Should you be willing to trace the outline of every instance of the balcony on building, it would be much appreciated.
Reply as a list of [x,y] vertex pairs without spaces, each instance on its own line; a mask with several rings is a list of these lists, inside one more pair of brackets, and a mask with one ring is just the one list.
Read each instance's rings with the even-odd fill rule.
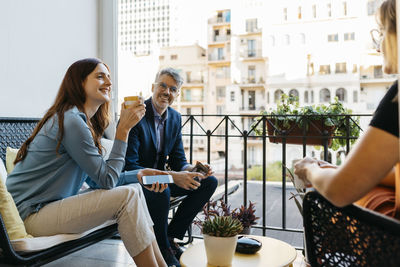
[[257,76],[250,76],[248,77],[242,77],[241,81],[242,81],[240,86],[243,87],[263,87],[264,89],[265,81],[265,80],[263,76],[255,77]]
[[382,65],[372,65],[374,66],[362,67],[360,70],[360,83],[363,84],[385,83],[386,83],[390,84],[394,82],[397,76],[393,74],[389,75],[383,73]]
[[[230,65],[230,53],[228,53],[224,51],[222,52],[218,51],[218,53],[210,53],[208,56],[208,64],[213,64],[222,66],[226,65]],[[215,49],[214,51],[216,51]]]
[[240,59],[243,61],[263,61],[267,60],[262,56],[262,50],[260,49],[256,49],[252,50],[248,49],[246,49],[240,53]]
[[211,18],[208,20],[208,24],[217,25],[230,25],[231,19],[231,15],[230,10],[220,10],[218,11],[217,11],[216,15]]

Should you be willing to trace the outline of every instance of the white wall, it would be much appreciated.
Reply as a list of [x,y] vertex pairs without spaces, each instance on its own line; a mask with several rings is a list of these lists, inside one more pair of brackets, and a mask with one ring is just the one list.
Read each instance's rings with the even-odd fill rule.
[[67,68],[76,60],[88,57],[95,57],[105,54],[100,52],[98,18],[99,0],[94,0],[0,0],[0,117],[41,117],[53,102]]

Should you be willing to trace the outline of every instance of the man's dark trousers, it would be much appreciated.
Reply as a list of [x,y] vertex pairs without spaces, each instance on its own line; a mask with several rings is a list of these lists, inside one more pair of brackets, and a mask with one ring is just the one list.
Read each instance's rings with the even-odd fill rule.
[[[192,191],[181,188],[172,183],[163,193],[156,193],[143,188],[149,212],[154,223],[154,229],[157,241],[160,248],[166,248],[170,247],[168,236],[180,239],[183,239],[186,231],[197,214],[207,202],[214,192],[217,186],[217,179],[212,175],[201,181],[201,186],[197,189]],[[170,196],[175,197],[182,196],[187,194],[187,196],[179,206],[175,215],[168,226],[168,217],[170,201]]]

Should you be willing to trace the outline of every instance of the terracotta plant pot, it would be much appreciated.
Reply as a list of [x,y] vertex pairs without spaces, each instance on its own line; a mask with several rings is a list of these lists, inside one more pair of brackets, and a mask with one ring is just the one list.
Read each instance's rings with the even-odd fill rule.
[[232,262],[233,256],[235,252],[238,236],[230,237],[220,237],[210,236],[203,233],[205,247],[208,263],[215,266],[230,266]]
[[287,128],[283,128],[280,121],[272,119],[273,120],[267,120],[267,132],[269,136],[269,141],[272,143],[282,143],[282,136],[286,136],[286,144],[303,144],[303,136],[306,137],[305,142],[306,145],[323,145],[327,141],[329,147],[332,143],[332,138],[325,138],[328,137],[332,137],[336,126],[325,126],[324,121],[320,119],[321,120],[308,120],[308,128],[305,132],[299,125],[294,122]]

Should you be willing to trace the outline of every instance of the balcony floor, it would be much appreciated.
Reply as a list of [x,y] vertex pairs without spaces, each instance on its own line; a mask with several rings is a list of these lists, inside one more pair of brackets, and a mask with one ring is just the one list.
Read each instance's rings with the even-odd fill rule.
[[[117,267],[136,266],[132,259],[131,259],[124,246],[121,240],[105,240],[80,251],[74,253],[70,255],[57,260],[51,263],[42,266],[49,267],[83,267],[81,266],[89,267],[93,266],[100,267]],[[301,251],[297,249],[297,257],[293,265],[295,267],[304,267],[306,266],[303,260],[303,256]],[[200,242],[196,238],[194,242]]]
[[[109,267],[114,266],[118,267],[127,266],[136,266],[124,247],[122,241],[118,240],[108,239],[55,261],[43,266],[51,267],[84,266]],[[267,217],[267,225],[272,226],[281,226],[282,197],[281,192],[282,192],[281,183],[273,182],[268,182],[266,187],[267,205],[266,209]],[[293,186],[287,184],[286,190],[287,208],[286,212],[287,216],[287,227],[291,228],[302,229],[302,224],[301,217],[293,201],[289,200],[290,192],[294,192]],[[262,218],[262,183],[257,181],[249,181],[247,186],[248,194],[248,199],[256,203],[256,215]],[[297,247],[302,247],[302,233],[297,233],[267,230],[267,236],[279,239]],[[237,191],[228,196],[228,203],[233,207],[239,207],[243,202],[243,186],[241,185]],[[301,267],[305,266],[302,253],[298,250],[298,255],[293,266],[297,267]],[[252,235],[262,235],[261,229],[253,229]],[[195,226],[193,230],[195,235],[199,234],[199,229]],[[200,242],[196,238],[194,242]],[[261,218],[259,222],[261,225]]]

